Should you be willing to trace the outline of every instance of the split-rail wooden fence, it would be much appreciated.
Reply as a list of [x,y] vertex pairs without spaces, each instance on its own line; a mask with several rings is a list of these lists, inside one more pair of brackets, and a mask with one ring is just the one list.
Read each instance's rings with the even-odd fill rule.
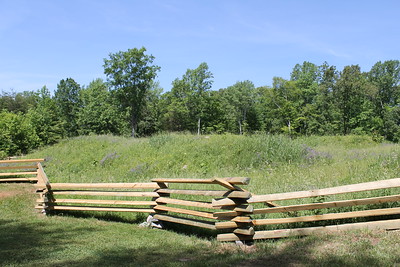
[[[314,190],[260,195],[254,195],[241,187],[249,184],[250,178],[240,177],[202,179],[167,178],[156,178],[146,183],[50,183],[41,165],[42,159],[18,160],[0,161],[1,177],[0,181],[9,182],[34,182],[39,196],[36,207],[45,213],[57,210],[119,212],[131,212],[152,214],[154,219],[164,222],[194,226],[219,231],[217,241],[239,241],[278,238],[322,232],[364,228],[379,229],[400,229],[399,208],[400,194],[392,193],[394,188],[400,188],[400,178],[348,185]],[[293,227],[292,224],[317,222],[325,221],[327,225],[310,227]],[[382,195],[357,198],[358,192],[380,192],[386,190]],[[344,195],[349,198],[333,201],[325,201],[326,196],[339,196]],[[345,219],[362,218],[369,218],[364,222],[341,222]],[[339,211],[344,207],[352,207],[359,210]],[[299,215],[298,212],[311,211],[311,215]],[[270,226],[282,229],[264,230]],[[385,208],[379,207],[382,203],[390,206]],[[315,204],[314,199],[325,200]],[[13,170],[13,172],[3,172],[6,170]],[[264,204],[268,207],[259,207]],[[372,221],[371,218],[380,218]],[[28,163],[36,165],[25,165]]]
[[40,163],[44,161],[44,159],[25,159],[23,160],[14,159],[10,160],[0,160],[0,182],[38,182],[38,171]]

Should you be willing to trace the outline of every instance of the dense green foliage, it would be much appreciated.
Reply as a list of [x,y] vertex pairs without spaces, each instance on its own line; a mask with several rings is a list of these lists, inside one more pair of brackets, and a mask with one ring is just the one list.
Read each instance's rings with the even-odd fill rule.
[[129,117],[131,128],[131,136],[135,137],[137,130],[138,124],[142,116],[142,111],[145,104],[146,96],[151,87],[151,83],[154,79],[160,67],[152,65],[154,58],[152,55],[145,55],[146,50],[143,46],[141,49],[129,49],[125,52],[120,51],[120,52],[109,55],[109,59],[104,59],[104,71],[107,76],[109,84],[110,84],[122,110],[129,113]]
[[[261,133],[286,134],[292,137],[307,135],[345,135],[352,134],[373,136],[375,140],[387,140],[395,142],[400,141],[400,60],[390,60],[376,63],[369,72],[363,72],[358,65],[345,66],[341,72],[326,62],[320,66],[307,62],[294,66],[289,79],[274,77],[271,86],[255,87],[250,80],[239,81],[232,85],[218,90],[210,90],[214,77],[207,64],[203,62],[196,69],[188,69],[181,77],[174,80],[170,91],[162,93],[162,89],[154,80],[160,68],[153,64],[154,56],[145,54],[146,48],[136,49],[110,54],[108,59],[104,59],[104,69],[108,79],[106,83],[99,79],[94,80],[88,87],[81,86],[71,78],[60,80],[53,98],[45,87],[37,92],[8,93],[3,92],[0,98],[0,110],[4,114],[0,119],[0,123],[5,130],[2,134],[4,141],[0,144],[2,156],[23,153],[43,144],[51,144],[62,138],[91,134],[105,134],[146,136],[161,132],[190,132],[200,134],[223,133],[244,134]],[[25,141],[18,140],[20,135],[8,132],[17,126],[33,128],[26,133],[35,141],[29,147],[21,146]],[[12,124],[11,116],[23,116],[26,124]]]

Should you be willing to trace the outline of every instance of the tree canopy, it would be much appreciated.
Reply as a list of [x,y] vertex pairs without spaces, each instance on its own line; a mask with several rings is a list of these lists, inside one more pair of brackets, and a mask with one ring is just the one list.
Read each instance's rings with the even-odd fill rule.
[[153,65],[154,57],[151,55],[145,55],[146,49],[143,47],[139,49],[136,48],[109,54],[109,58],[104,60],[104,72],[116,98],[118,99],[120,106],[124,111],[128,112],[130,116],[131,132],[131,137],[136,135],[138,123],[141,117],[143,108],[145,104],[144,99],[145,101],[146,94],[149,90],[152,82],[160,69],[158,65]]
[[207,63],[203,62],[193,69],[187,69],[183,74],[172,81],[171,87],[164,92],[155,79],[161,68],[154,64],[155,57],[146,53],[146,49],[142,47],[109,54],[103,65],[107,80],[95,79],[87,86],[81,86],[72,78],[61,79],[52,97],[49,88],[44,87],[34,92],[26,91],[19,93],[3,91],[0,95],[0,157],[28,152],[38,146],[52,144],[65,137],[90,134],[109,134],[139,136],[144,136],[166,131],[180,131],[201,134],[220,133],[248,134],[257,133],[286,134],[293,137],[303,135],[342,135],[351,134],[370,135],[376,140],[400,141],[400,60],[379,61],[368,71],[362,71],[359,65],[346,66],[341,70],[325,62],[319,65],[306,61],[295,65],[289,75],[289,79],[274,76],[271,86],[256,87],[251,80],[238,81],[231,85],[217,90],[212,90],[214,76]]

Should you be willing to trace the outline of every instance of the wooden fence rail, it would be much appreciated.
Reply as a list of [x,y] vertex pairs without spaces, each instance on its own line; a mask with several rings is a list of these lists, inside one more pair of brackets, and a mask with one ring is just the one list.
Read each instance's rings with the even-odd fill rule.
[[[262,214],[271,215],[276,215],[272,218],[252,219],[250,224],[255,230],[253,236],[244,236],[235,231],[240,224],[234,221],[216,222],[216,229],[233,229],[232,233],[219,234],[216,240],[223,241],[230,241],[258,239],[279,238],[286,237],[292,235],[307,235],[318,232],[335,231],[340,230],[365,228],[400,229],[400,220],[396,218],[391,220],[381,220],[365,222],[347,223],[338,224],[338,220],[360,218],[374,219],[374,217],[396,215],[400,215],[400,194],[394,194],[375,197],[363,198],[357,198],[335,201],[329,201],[318,203],[314,203],[283,205],[276,204],[277,202],[290,200],[299,203],[301,199],[307,199],[311,202],[316,198],[322,199],[326,196],[345,194],[349,194],[356,197],[357,193],[382,189],[395,189],[400,187],[400,178],[362,183],[305,191],[292,192],[263,195],[254,195],[245,201],[250,204],[261,203],[268,203],[270,207],[254,209],[251,215],[258,215]],[[332,225],[300,228],[289,227],[292,223],[307,223],[327,220]],[[222,207],[236,204],[232,200],[224,198],[225,199],[214,200],[213,205]],[[375,205],[373,208],[369,207],[362,210],[341,211],[340,208],[347,207],[359,207],[365,205]],[[288,228],[276,230],[256,230],[261,226],[284,226]],[[397,207],[381,208],[378,209],[375,204],[382,204],[387,203]],[[298,211],[313,211],[318,214],[302,215],[297,215]],[[385,194],[389,194],[388,190]]]
[[[161,195],[156,201],[158,205],[154,207],[156,213],[154,218],[158,220],[162,221],[193,226],[216,230],[215,222],[221,220],[229,220],[237,218],[242,214],[251,212],[252,211],[240,203],[240,199],[247,199],[251,197],[251,193],[240,188],[239,185],[247,185],[251,179],[244,177],[231,177],[227,178],[199,179],[160,178],[152,179],[153,182],[168,184],[168,188],[163,188],[156,191]],[[236,206],[227,208],[230,210],[236,209],[235,214],[225,215],[221,216],[216,210],[220,211],[221,207],[216,207],[211,203],[215,197],[223,197],[231,199],[238,199]],[[193,184],[212,185],[224,188],[224,190],[215,190],[205,189],[201,190],[185,189],[171,189],[172,184],[179,184],[180,188],[184,187],[188,184]],[[189,199],[192,196],[201,197],[203,201]],[[181,215],[187,215],[186,217]]]
[[[59,210],[148,213],[160,221],[228,232],[217,234],[217,240],[223,241],[253,240],[285,237],[295,235],[306,235],[319,232],[366,228],[393,229],[400,229],[400,192],[395,192],[400,186],[400,178],[362,183],[305,191],[279,193],[263,195],[254,195],[242,188],[250,183],[250,179],[245,177],[237,177],[202,179],[178,178],[156,178],[147,183],[50,183],[41,163],[44,159],[33,159],[31,160],[18,160],[0,161],[0,181],[10,182],[35,181],[38,196],[36,208],[45,213]],[[344,195],[346,199],[325,201],[314,203],[315,199],[324,200],[326,196]],[[343,219],[368,218],[366,222],[343,223]],[[309,227],[309,223],[319,222],[324,221],[325,226],[317,226]],[[377,190],[385,190],[374,194],[367,194]],[[269,231],[270,227],[283,229]],[[265,204],[269,207],[260,207]],[[363,191],[362,195],[357,197]]]
[[17,160],[0,160],[0,182],[38,182],[38,166],[37,164],[44,161],[44,159],[19,159]]
[[[49,183],[44,187],[46,180],[41,184],[38,183],[38,193],[41,194],[37,202],[36,208],[40,209],[44,212],[48,212],[54,210],[94,211],[121,212],[132,212],[155,213],[153,207],[158,204],[153,200],[147,198],[156,198],[160,195],[153,190],[161,187],[156,183],[95,183],[91,184],[85,183]],[[92,198],[97,196],[104,197],[128,197],[133,200],[99,199]],[[83,196],[86,197],[82,199],[72,198],[59,198],[60,194],[62,196]]]

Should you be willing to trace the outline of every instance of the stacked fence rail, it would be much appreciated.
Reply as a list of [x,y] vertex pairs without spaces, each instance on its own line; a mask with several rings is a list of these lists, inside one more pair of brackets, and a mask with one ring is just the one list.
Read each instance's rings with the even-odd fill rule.
[[43,162],[45,159],[16,159],[12,160],[0,160],[0,182],[37,182],[38,178],[38,163]]
[[[161,195],[156,200],[157,204],[154,208],[156,212],[154,218],[158,220],[204,228],[215,230],[215,222],[222,220],[229,220],[237,218],[237,215],[227,216],[223,215],[221,216],[219,207],[214,207],[212,203],[213,199],[217,197],[226,197],[232,199],[237,199],[239,204],[240,199],[246,199],[251,196],[250,192],[244,190],[238,185],[247,185],[250,179],[241,177],[232,177],[228,178],[198,179],[176,179],[160,178],[151,180],[165,187],[156,191]],[[235,209],[237,214],[241,214],[248,211],[243,205],[238,205],[232,208]],[[196,190],[184,188],[189,184],[201,185],[203,188]],[[173,185],[178,185],[180,189],[175,189]]]
[[[345,194],[352,194],[348,196],[356,196],[356,193],[369,191],[400,188],[400,178],[385,180],[355,184],[321,189],[314,190],[282,193],[265,195],[255,195],[248,199],[247,203],[251,204],[260,203],[269,203],[269,207],[265,208],[254,209],[252,215],[257,215],[261,214],[270,215],[278,215],[278,217],[258,219],[253,219],[250,224],[255,228],[263,226],[287,226],[287,228],[273,230],[255,231],[253,236],[244,237],[234,233],[218,235],[218,241],[230,241],[250,239],[259,239],[280,238],[289,236],[304,235],[308,235],[317,232],[322,232],[352,229],[369,228],[396,229],[400,228],[400,219],[379,220],[363,222],[345,223],[340,223],[340,220],[360,218],[368,218],[370,221],[379,216],[400,215],[400,194],[395,194],[383,196],[360,198],[354,198],[336,201],[329,201],[317,203],[311,203],[297,204],[302,198],[311,201],[316,198],[324,199],[327,196]],[[384,203],[391,203],[390,208],[366,208],[362,210],[340,212],[339,208],[348,207],[357,207],[367,205],[383,204]],[[326,221],[328,225],[313,227],[305,227],[297,228],[289,227],[293,224],[315,222]],[[217,228],[233,228],[237,225],[224,223],[218,223]],[[298,211],[313,211],[318,214],[308,215],[298,215]],[[291,200],[296,204],[286,205],[279,205],[278,202]],[[215,205],[224,205],[230,202],[226,200],[216,201]]]
[[[400,229],[400,178],[362,183],[306,191],[288,192],[263,195],[254,195],[241,187],[249,185],[250,178],[238,177],[203,179],[180,178],[156,178],[146,183],[50,183],[41,163],[44,159],[33,159],[31,160],[16,160],[0,161],[0,181],[9,182],[37,182],[35,186],[38,197],[36,207],[44,213],[61,210],[68,211],[92,211],[148,213],[160,221],[209,229],[218,230],[217,241],[236,241],[278,238],[290,236],[306,235],[322,232],[366,228],[377,229]],[[306,224],[321,223],[324,225],[311,226]],[[340,199],[328,199],[338,195]]]

